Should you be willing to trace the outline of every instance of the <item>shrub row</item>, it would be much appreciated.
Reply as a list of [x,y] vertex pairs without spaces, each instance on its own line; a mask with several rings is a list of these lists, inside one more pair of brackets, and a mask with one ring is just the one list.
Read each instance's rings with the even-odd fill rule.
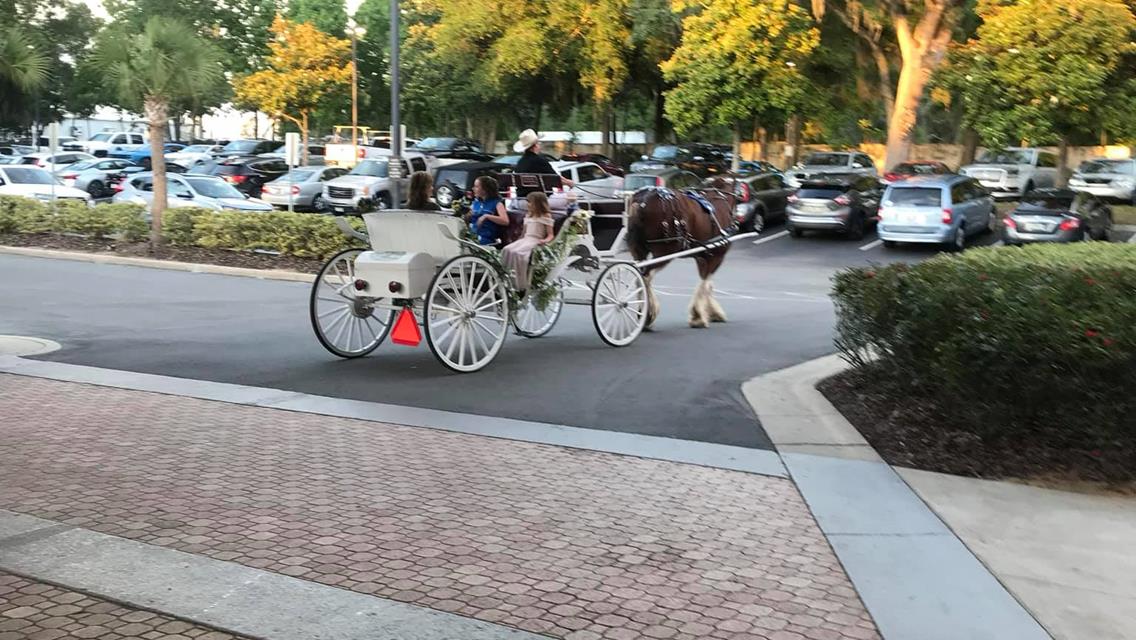
[[[304,258],[324,259],[343,249],[356,246],[358,242],[343,235],[331,217],[310,214],[285,212],[255,213],[188,208],[167,209],[163,217],[163,236],[166,241],[175,244],[245,251],[261,249]],[[60,201],[53,207],[34,199],[0,195],[0,233],[32,233],[55,232],[75,233],[96,237],[118,236],[128,241],[142,240],[148,234],[149,224],[143,207],[130,204],[108,204],[89,207],[77,202]],[[360,220],[352,218],[352,223],[358,230],[364,227]]]
[[1015,430],[1040,433],[1051,439],[1073,438],[1105,446],[1120,441],[1136,443],[1136,405],[1136,244],[1083,243],[1072,245],[1041,245],[1015,249],[975,249],[958,256],[941,256],[913,266],[904,264],[844,270],[835,277],[834,297],[838,316],[836,345],[853,365],[879,367],[887,374],[910,382],[910,393],[935,394],[944,406],[957,407],[958,418],[981,437],[1002,437]]

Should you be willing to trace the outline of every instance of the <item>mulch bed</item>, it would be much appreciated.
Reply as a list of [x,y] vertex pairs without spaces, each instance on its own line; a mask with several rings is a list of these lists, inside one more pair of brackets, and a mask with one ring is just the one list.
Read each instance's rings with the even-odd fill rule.
[[159,259],[164,260],[258,269],[288,270],[316,274],[324,263],[319,260],[282,255],[185,246],[163,245],[156,254],[151,252],[148,242],[124,242],[111,239],[103,239],[48,233],[35,234],[0,234],[0,245],[19,247],[30,247]]
[[[1063,438],[1060,442],[1048,441],[1041,435],[982,439],[964,424],[955,411],[935,401],[933,390],[924,392],[912,388],[910,381],[891,380],[882,370],[869,368],[862,371],[853,369],[821,381],[816,387],[854,425],[885,461],[893,465],[985,479],[1016,479],[1044,485],[1071,488],[1103,484],[1106,488],[1130,492],[1136,485],[1136,445],[1119,443],[1097,449],[1078,446],[1075,438]],[[1071,433],[1075,433],[1075,425],[1067,425]]]

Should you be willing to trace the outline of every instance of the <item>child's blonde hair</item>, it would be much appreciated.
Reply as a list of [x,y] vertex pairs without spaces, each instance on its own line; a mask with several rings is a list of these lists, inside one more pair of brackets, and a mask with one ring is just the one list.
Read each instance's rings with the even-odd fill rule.
[[528,215],[532,217],[551,217],[551,212],[549,202],[547,195],[539,190],[528,194],[527,199],[529,210]]

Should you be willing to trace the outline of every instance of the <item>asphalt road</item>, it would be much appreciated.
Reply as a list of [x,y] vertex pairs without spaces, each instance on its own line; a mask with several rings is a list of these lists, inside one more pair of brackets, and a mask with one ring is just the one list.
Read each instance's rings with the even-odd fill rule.
[[872,234],[860,242],[816,234],[797,239],[771,227],[756,241],[736,244],[714,282],[730,321],[701,330],[686,327],[686,306],[698,276],[690,260],[669,265],[656,280],[663,309],[655,329],[624,349],[607,347],[595,333],[588,307],[569,306],[549,336],[531,340],[510,335],[496,361],[478,374],[454,374],[435,361],[425,344],[412,348],[386,343],[368,357],[345,362],[324,351],[311,332],[307,307],[308,284],[0,255],[0,334],[32,335],[57,340],[64,348],[43,359],[93,366],[298,391],[308,393],[759,448],[773,448],[739,391],[748,378],[832,352],[833,307],[827,296],[831,274],[843,266],[900,260],[920,260],[935,254],[931,248],[883,249]]

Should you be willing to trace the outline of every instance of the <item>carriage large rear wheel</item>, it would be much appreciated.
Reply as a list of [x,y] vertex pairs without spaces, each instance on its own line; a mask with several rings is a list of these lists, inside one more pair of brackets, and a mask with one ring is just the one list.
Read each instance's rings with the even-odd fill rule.
[[646,284],[642,275],[636,267],[627,263],[616,263],[606,268],[597,279],[593,292],[592,309],[593,321],[598,334],[609,345],[619,347],[628,345],[638,337],[646,325],[648,312],[648,298]]
[[528,338],[536,338],[547,334],[554,326],[558,320],[563,309],[564,299],[563,290],[559,286],[554,297],[548,301],[543,309],[538,309],[535,304],[535,292],[530,290],[521,302],[519,308],[514,312],[513,323],[518,334]]
[[471,372],[479,370],[489,364],[499,352],[506,336],[510,320],[507,290],[505,283],[495,268],[483,259],[475,256],[461,256],[448,261],[435,275],[425,299],[423,315],[426,341],[437,359],[448,368],[460,372]]
[[354,287],[355,278],[354,261],[363,250],[350,248],[335,255],[323,266],[312,285],[310,297],[310,318],[318,340],[331,353],[344,358],[354,358],[366,355],[379,346],[389,332],[394,310],[379,308],[380,299],[359,297]]

